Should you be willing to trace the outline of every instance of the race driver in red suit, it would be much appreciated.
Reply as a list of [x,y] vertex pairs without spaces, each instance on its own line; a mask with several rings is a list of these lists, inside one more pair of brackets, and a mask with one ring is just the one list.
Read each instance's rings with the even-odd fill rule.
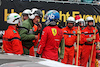
[[[58,61],[58,50],[59,46],[64,46],[65,44],[64,43],[63,32],[62,31],[56,24],[59,20],[59,15],[58,11],[54,10],[51,10],[47,12],[45,16],[46,20],[46,25],[47,25],[49,26],[45,27],[42,33],[41,41],[40,42],[37,50],[37,54],[36,57],[39,57],[40,54],[42,54],[42,58],[50,59],[53,60]],[[61,50],[62,57],[63,59],[64,52],[64,48],[63,50]]]

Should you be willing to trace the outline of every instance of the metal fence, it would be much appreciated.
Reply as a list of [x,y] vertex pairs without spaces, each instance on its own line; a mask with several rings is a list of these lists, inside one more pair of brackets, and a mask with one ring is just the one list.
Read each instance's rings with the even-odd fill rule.
[[[39,1],[40,2],[40,1],[45,1],[45,2],[57,2],[57,3],[76,3],[76,4],[91,4],[91,5],[100,5],[100,0],[19,0],[19,1],[28,1],[28,2],[32,2],[32,1]],[[6,1],[16,1],[16,0],[6,0]],[[2,2],[2,0],[0,0],[0,6]],[[17,0],[18,1],[18,0]]]
[[[64,3],[70,3],[83,4],[87,4],[96,5],[100,5],[100,0],[19,0],[22,1],[30,1],[28,2],[37,1],[41,2],[39,1],[51,2]],[[15,0],[10,0],[13,1]]]

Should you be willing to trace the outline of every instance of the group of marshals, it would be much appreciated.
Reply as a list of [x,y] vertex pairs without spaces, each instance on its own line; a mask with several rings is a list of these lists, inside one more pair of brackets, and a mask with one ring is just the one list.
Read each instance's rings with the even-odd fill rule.
[[[87,63],[90,57],[91,59],[91,64],[90,62],[91,67],[95,67],[96,50],[96,46],[97,44],[97,49],[99,49],[99,34],[97,29],[96,29],[94,20],[92,17],[87,17],[85,22],[82,18],[79,18],[79,16],[74,17],[79,19],[76,20],[76,26],[77,24],[76,28],[74,25],[75,23],[75,19],[73,17],[69,17],[67,20],[67,26],[61,30],[63,30],[63,31],[65,43],[64,60],[63,58],[61,62],[67,64],[71,64],[73,63],[74,53],[75,55],[75,66],[76,64],[77,63],[78,63],[79,66],[83,66],[86,67]],[[73,46],[76,41],[76,45],[77,43],[77,39],[78,41],[77,37],[79,37],[76,35],[80,34],[79,39],[79,46],[78,48]],[[77,49],[79,49],[78,52],[78,62],[77,62],[76,61],[77,55],[76,51],[77,53]],[[78,31],[78,29],[77,25],[78,26],[80,27]]]
[[[58,58],[60,58],[61,62],[67,64],[73,64],[73,59],[75,54],[75,65],[87,67],[86,66],[89,59],[90,57],[91,64],[90,62],[91,67],[95,67],[96,49],[96,44],[98,49],[99,49],[99,34],[97,28],[96,30],[94,19],[91,17],[87,17],[86,20],[83,20],[78,14],[75,18],[71,16],[66,20],[67,24],[67,26],[61,29],[57,24],[57,23],[60,22],[59,18],[60,16],[58,11],[54,10],[50,10],[45,14],[44,19],[46,19],[45,24],[46,25],[48,25],[43,29],[42,33],[40,43],[39,43],[36,55],[36,57],[39,57],[41,55],[42,58],[50,59],[53,60],[58,61]],[[34,51],[34,46],[36,46],[40,37],[40,32],[42,28],[42,24],[38,22],[43,16],[42,11],[36,8],[30,9],[32,10],[27,9],[22,12],[22,16],[20,18],[19,14],[15,13],[11,13],[7,18],[7,23],[9,23],[9,27],[8,28],[5,32],[3,36],[3,47],[5,51],[5,53],[12,55],[15,54],[20,55],[24,54],[26,55],[35,56]],[[74,45],[76,42],[76,47],[74,47]],[[78,62],[76,61],[77,59],[78,61]],[[60,47],[60,51],[59,49]],[[21,18],[23,19],[20,19]]]

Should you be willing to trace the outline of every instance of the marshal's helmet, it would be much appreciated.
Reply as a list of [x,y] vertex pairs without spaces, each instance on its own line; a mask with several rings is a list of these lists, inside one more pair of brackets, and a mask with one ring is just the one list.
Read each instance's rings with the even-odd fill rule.
[[33,19],[37,16],[39,16],[41,19],[43,16],[43,15],[42,11],[36,8],[32,8],[34,9],[31,9],[31,11],[29,15],[28,14],[29,18],[29,19]]
[[84,19],[80,18],[82,19],[78,19],[78,21],[76,21],[76,24],[80,24],[81,23],[80,27],[81,26],[85,26],[85,22]]
[[22,13],[22,15],[26,15],[30,14],[31,10],[29,9],[25,9]]
[[88,25],[88,22],[93,22],[93,26],[95,26],[95,22],[93,18],[90,16],[86,18],[86,25]]
[[68,17],[67,21],[66,19],[67,23],[73,23],[74,24],[75,23],[75,19],[71,16],[69,17]]
[[15,13],[12,13],[8,15],[7,18],[7,23],[12,24],[18,24],[20,22],[21,18],[19,14]]
[[30,14],[31,10],[29,9],[25,9],[22,13],[21,18],[22,16],[22,21],[26,20],[30,17],[27,16]]

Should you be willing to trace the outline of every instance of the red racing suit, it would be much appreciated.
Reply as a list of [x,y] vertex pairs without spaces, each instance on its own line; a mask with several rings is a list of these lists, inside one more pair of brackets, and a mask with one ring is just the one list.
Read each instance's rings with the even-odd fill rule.
[[77,35],[77,30],[73,27],[71,30],[67,25],[66,27],[62,29],[64,34],[65,45],[64,58],[64,60],[63,58],[61,62],[67,64],[72,64],[73,63],[74,53],[74,46],[73,46],[76,41],[77,38],[76,33]]
[[7,30],[5,32],[3,36],[3,47],[5,51],[5,53],[9,53],[18,54],[23,54],[23,51],[21,39],[19,35],[18,31],[11,26],[9,26]]
[[[85,42],[85,46],[82,48],[84,49],[83,52],[83,61],[85,62],[82,62],[82,66],[85,66],[86,67],[87,63],[89,59],[89,56],[91,56],[91,53],[93,41],[91,42]],[[90,30],[89,26],[87,26],[87,28],[86,26],[84,30],[81,31],[85,34],[85,38],[88,38],[93,37],[95,30],[94,26],[93,28],[92,26]],[[95,63],[96,53],[96,45],[94,43],[93,55],[92,56],[91,67],[95,67]],[[97,28],[96,31],[96,40],[94,41],[99,42],[99,34]]]
[[63,33],[61,29],[59,28],[57,27],[59,26],[49,26],[45,27],[42,33],[41,41],[40,41],[37,51],[38,54],[42,54],[42,58],[50,59],[53,60],[58,61],[58,49],[62,39],[63,39]]

